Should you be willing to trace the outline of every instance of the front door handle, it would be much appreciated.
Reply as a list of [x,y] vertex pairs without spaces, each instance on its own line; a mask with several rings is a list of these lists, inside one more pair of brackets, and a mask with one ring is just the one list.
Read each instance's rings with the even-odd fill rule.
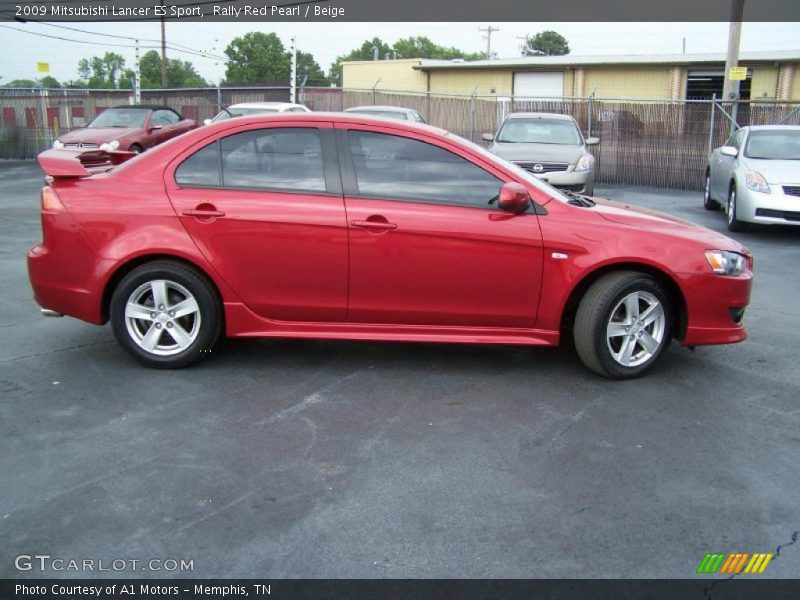
[[397,229],[397,225],[395,223],[391,223],[383,217],[379,216],[373,216],[375,217],[370,217],[366,220],[355,220],[351,221],[351,225],[354,227],[372,230],[388,231]]

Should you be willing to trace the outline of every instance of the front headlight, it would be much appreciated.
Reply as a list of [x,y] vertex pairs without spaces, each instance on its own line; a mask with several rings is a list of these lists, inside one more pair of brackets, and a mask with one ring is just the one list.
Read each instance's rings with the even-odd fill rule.
[[766,193],[770,193],[770,188],[765,178],[759,173],[755,171],[748,171],[746,175],[746,185],[748,189],[759,192]]
[[64,148],[64,144],[59,140],[55,140],[53,143],[53,149],[62,149]]
[[112,151],[116,150],[119,146],[119,141],[117,140],[113,140],[110,142],[108,142],[101,145],[99,149],[107,151]]
[[575,172],[580,172],[587,171],[591,170],[594,164],[594,159],[593,155],[589,154],[585,154],[576,162]]
[[721,275],[735,276],[741,274],[746,265],[746,260],[745,256],[734,252],[717,250],[706,250],[705,253],[706,258],[714,273]]

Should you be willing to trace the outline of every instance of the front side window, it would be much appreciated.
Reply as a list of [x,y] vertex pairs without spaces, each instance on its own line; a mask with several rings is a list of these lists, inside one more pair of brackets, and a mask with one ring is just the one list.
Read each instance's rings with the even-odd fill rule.
[[533,118],[511,118],[504,123],[497,135],[496,141],[502,143],[532,143],[570,145],[582,145],[583,141],[575,121],[563,119]]
[[152,125],[163,125],[161,126],[177,123],[181,118],[174,111],[168,110],[155,110],[152,116],[150,123]]
[[381,198],[472,206],[485,208],[489,207],[489,202],[495,199],[503,182],[480,167],[451,152],[431,144],[399,136],[351,130],[348,134],[349,145],[355,168],[358,190],[360,195]]
[[740,149],[743,135],[744,131],[740,129],[733,133],[730,137],[726,145],[736,148],[737,150]]

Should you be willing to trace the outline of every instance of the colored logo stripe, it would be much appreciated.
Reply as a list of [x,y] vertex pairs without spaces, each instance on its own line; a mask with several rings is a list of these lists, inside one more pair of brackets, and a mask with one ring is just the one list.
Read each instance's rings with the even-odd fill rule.
[[712,574],[718,572],[722,574],[738,574],[742,572],[750,574],[762,574],[774,555],[770,553],[746,553],[738,552],[736,553],[707,553],[697,568],[696,572],[700,574]]

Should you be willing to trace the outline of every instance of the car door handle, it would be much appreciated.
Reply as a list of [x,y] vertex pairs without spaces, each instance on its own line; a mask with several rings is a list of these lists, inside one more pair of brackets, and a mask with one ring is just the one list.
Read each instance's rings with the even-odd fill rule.
[[199,218],[200,219],[211,219],[223,217],[225,216],[225,212],[217,210],[214,206],[209,206],[209,208],[204,208],[188,209],[181,212],[183,216]]
[[397,229],[397,224],[384,221],[359,220],[351,221],[351,226],[359,228],[381,230],[393,230]]

